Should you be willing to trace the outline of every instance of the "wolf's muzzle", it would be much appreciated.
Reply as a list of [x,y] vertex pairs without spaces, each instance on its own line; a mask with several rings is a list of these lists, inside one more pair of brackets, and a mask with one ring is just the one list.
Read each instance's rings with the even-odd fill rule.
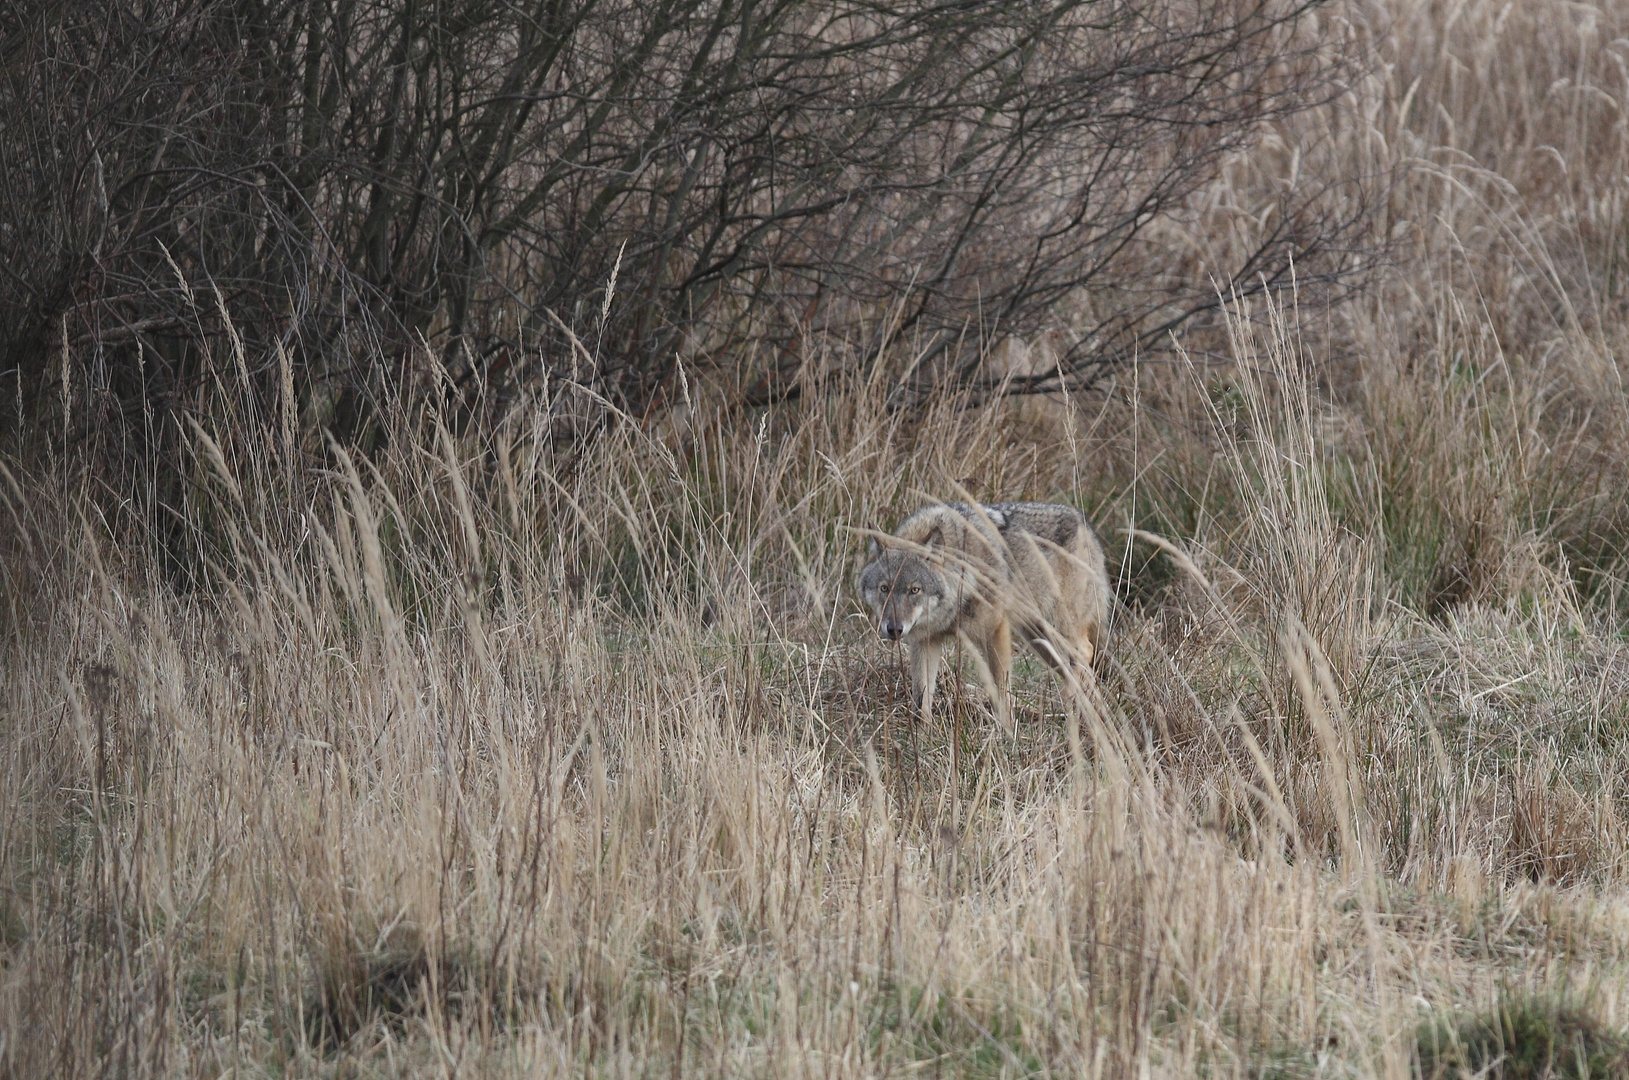
[[891,641],[898,641],[904,633],[904,626],[899,622],[891,620],[882,620],[879,624],[879,630],[884,637]]

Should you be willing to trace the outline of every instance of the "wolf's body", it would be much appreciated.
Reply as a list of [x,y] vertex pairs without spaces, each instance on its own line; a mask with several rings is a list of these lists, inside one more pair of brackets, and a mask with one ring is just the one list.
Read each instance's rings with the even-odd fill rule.
[[904,640],[910,650],[914,687],[924,718],[930,717],[936,677],[943,650],[958,638],[967,640],[1002,726],[1011,726],[1008,699],[1013,633],[1017,633],[1066,678],[1084,678],[1087,667],[1102,657],[1111,599],[1102,547],[1089,521],[1072,507],[1046,503],[1002,503],[978,506],[953,503],[927,507],[910,516],[884,544],[871,541],[870,560],[858,580],[860,594],[876,616],[879,633],[891,640]]

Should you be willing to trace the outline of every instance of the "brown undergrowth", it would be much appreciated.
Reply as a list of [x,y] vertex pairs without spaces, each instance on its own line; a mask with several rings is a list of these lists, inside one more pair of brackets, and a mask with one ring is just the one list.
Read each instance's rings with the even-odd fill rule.
[[[685,407],[653,422],[607,414],[600,439],[559,451],[549,401],[523,401],[495,430],[453,430],[430,410],[405,415],[373,456],[267,436],[258,419],[194,430],[195,467],[185,502],[148,530],[68,455],[4,464],[0,701],[6,775],[0,799],[0,1071],[7,1075],[470,1075],[1457,1076],[1456,1068],[1617,1068],[1628,1014],[1628,653],[1621,625],[1629,405],[1621,386],[1622,31],[1611,12],[1526,3],[1327,8],[1365,22],[1377,63],[1306,153],[1327,169],[1383,160],[1408,166],[1389,207],[1401,255],[1380,293],[1334,310],[1233,302],[1224,338],[1143,366],[1090,395],[1017,405],[949,397],[906,410],[889,393],[911,352],[838,364],[845,342],[810,337],[798,401],[770,410],[732,406],[727,386],[684,385]],[[1017,665],[1017,737],[995,730],[975,679],[949,676],[931,724],[912,721],[897,654],[874,639],[850,593],[865,530],[957,491],[1080,504],[1100,523],[1121,588],[1109,671],[1087,695],[1070,699],[1032,657]],[[1225,243],[1276,159],[1264,152],[1212,192],[1203,242]],[[231,415],[231,385],[219,381],[202,415]]]

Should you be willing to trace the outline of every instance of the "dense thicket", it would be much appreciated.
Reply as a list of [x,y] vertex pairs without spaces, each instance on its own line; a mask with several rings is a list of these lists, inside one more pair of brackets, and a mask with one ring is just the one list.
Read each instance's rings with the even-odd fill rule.
[[568,378],[638,412],[660,403],[678,357],[699,367],[751,340],[753,364],[732,376],[749,401],[786,394],[809,328],[916,337],[926,358],[917,379],[975,378],[966,343],[1053,326],[1064,330],[1064,370],[1084,380],[1215,299],[1217,281],[1270,286],[1298,258],[1304,278],[1346,234],[1293,189],[1228,265],[1201,265],[1190,250],[1150,259],[1151,230],[1269,119],[1329,96],[1333,54],[1294,32],[1306,0],[550,0],[520,4],[495,0],[30,0],[0,13],[0,151],[6,163],[0,218],[7,270],[0,282],[0,342],[11,423],[75,442],[92,433],[119,456],[149,448],[223,378],[241,407],[271,418],[296,407],[301,426],[363,435],[388,396],[426,391],[503,402],[524,382]]

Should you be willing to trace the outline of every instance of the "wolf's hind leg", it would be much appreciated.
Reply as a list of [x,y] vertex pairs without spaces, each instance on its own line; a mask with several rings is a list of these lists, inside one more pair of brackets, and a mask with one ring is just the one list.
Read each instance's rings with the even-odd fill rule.
[[920,707],[920,715],[924,723],[931,720],[933,699],[941,655],[941,643],[937,641],[930,642],[919,641],[911,643],[912,679],[917,703]]
[[[1059,675],[1067,692],[1072,693],[1081,691],[1095,682],[1095,672],[1092,666],[1095,655],[1095,648],[1090,632],[1081,635],[1070,646],[1061,646],[1050,636],[1040,634],[1031,639],[1036,651]],[[1060,636],[1058,640],[1069,640]]]
[[1080,636],[1076,648],[1076,675],[1083,687],[1097,684],[1097,666],[1101,659],[1093,634],[1089,632]]

